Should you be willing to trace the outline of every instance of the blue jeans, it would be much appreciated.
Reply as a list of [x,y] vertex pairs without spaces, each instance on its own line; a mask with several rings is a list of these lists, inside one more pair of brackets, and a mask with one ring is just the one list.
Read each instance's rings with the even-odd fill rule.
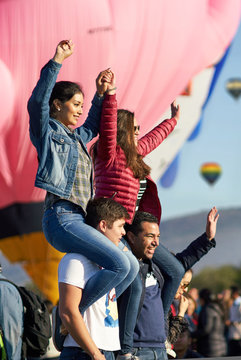
[[139,266],[137,261],[133,256],[129,257],[102,234],[98,231],[85,223],[85,219],[83,211],[80,207],[66,200],[59,200],[50,208],[45,211],[43,219],[43,230],[46,238],[49,243],[60,252],[75,253],[79,253],[85,256],[92,261],[103,267],[103,270],[98,272],[92,277],[87,282],[84,289],[80,306],[80,311],[83,313],[87,308],[113,288],[120,294],[126,289],[136,276],[139,270]]
[[[64,348],[60,355],[60,360],[91,360],[92,358],[80,348],[76,347],[64,347]],[[106,360],[115,360],[114,353],[111,351],[105,351],[101,350],[102,354],[104,354]]]
[[168,312],[177,290],[179,286],[183,276],[184,276],[185,270],[181,262],[179,262],[173,254],[163,245],[159,244],[155,251],[153,258],[154,263],[159,267],[164,278],[164,285],[162,291],[162,299],[165,319],[167,319]]
[[[118,301],[119,323],[120,332],[121,354],[131,353],[133,349],[133,336],[137,318],[142,290],[142,282],[140,276],[138,275],[126,290]],[[184,273],[184,268],[180,262],[171,254],[167,248],[166,248],[161,244],[156,248],[153,260],[160,269],[164,277],[164,286],[162,290],[162,297],[165,319],[166,319],[168,312]]]
[[165,348],[150,348],[152,347],[146,348],[141,347],[139,348],[135,348],[134,351],[134,355],[138,356],[140,360],[166,360],[168,359],[167,355],[166,350]]
[[[118,246],[119,249],[122,250],[123,252],[130,262],[131,266],[131,270],[125,279],[125,282],[128,282],[130,285],[134,281],[138,275],[140,267],[137,259],[133,254],[128,243],[127,242],[123,237],[122,239]],[[124,289],[124,287],[122,286],[118,286],[116,289],[116,294],[117,300],[128,287]],[[124,251],[123,251],[126,246],[128,250]],[[138,296],[138,293],[136,293],[136,296]]]

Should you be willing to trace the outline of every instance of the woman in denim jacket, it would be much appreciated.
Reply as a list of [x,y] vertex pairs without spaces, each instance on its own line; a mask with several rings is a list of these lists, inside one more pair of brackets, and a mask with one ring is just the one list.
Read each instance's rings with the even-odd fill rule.
[[73,130],[70,126],[75,126],[82,112],[83,102],[83,92],[78,84],[65,81],[55,82],[63,61],[72,54],[74,46],[71,40],[64,40],[58,44],[54,57],[44,67],[41,72],[40,78],[28,102],[28,109],[30,117],[30,138],[37,151],[39,164],[36,177],[35,185],[47,191],[43,221],[43,231],[48,242],[59,251],[64,252],[80,253],[103,268],[102,272],[97,272],[86,284],[81,303],[81,311],[84,312],[88,307],[114,287],[121,293],[135,277],[139,269],[136,259],[126,255],[96,230],[85,223],[86,205],[93,194],[92,173],[92,163],[86,147],[87,143],[98,135],[102,103],[108,82],[112,82],[112,74],[109,69],[100,73],[96,80],[97,92],[92,101],[92,105],[87,118],[83,125]]

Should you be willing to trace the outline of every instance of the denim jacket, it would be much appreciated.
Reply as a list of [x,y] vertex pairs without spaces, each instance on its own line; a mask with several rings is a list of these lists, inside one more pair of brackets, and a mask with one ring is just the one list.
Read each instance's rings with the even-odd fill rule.
[[[40,78],[28,102],[28,110],[30,117],[30,138],[37,151],[39,163],[35,182],[35,186],[43,189],[64,198],[69,198],[75,177],[78,159],[78,152],[77,141],[81,144],[83,151],[85,151],[91,164],[91,159],[86,148],[86,144],[98,135],[101,115],[102,102],[102,98],[95,95],[92,101],[92,105],[87,118],[84,124],[73,131],[69,130],[57,120],[50,117],[49,112],[49,100],[59,72],[61,65],[51,59],[43,68],[41,72]],[[93,173],[91,176],[91,190],[93,195]]]

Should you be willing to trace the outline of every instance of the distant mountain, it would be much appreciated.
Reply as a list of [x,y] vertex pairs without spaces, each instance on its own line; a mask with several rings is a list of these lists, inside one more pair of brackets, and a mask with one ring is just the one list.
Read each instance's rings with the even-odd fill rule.
[[[241,208],[235,209],[221,210],[219,211],[220,215],[218,222],[216,239],[217,243],[216,248],[211,249],[209,253],[202,258],[194,267],[194,272],[196,273],[207,266],[216,267],[227,264],[231,264],[237,266],[241,266]],[[204,232],[205,232],[206,224],[207,211],[190,216],[185,216],[161,222],[161,242],[170,250],[176,253],[181,251],[192,241]],[[19,264],[10,264],[0,251],[0,262],[2,266],[2,274],[19,285],[21,285],[31,280]]]
[[[241,208],[236,209],[219,210],[220,216],[218,220],[216,239],[217,245],[194,266],[194,271],[196,273],[206,266],[217,267],[228,264],[231,264],[235,266],[241,266]],[[160,226],[162,243],[171,251],[175,253],[182,251],[189,243],[195,239],[205,231],[206,225],[207,212],[201,212],[195,215],[176,218],[171,220],[163,221]]]

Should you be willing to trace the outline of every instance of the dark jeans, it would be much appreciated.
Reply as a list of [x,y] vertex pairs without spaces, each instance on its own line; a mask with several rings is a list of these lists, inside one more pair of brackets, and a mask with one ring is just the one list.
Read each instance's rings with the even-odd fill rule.
[[137,357],[141,360],[166,360],[168,359],[167,355],[166,350],[165,348],[145,348],[142,347],[138,348],[134,348],[134,355],[139,356]]
[[[91,357],[87,354],[80,348],[76,347],[64,347],[63,351],[62,351],[60,356],[60,360],[91,360]],[[114,353],[110,351],[105,351],[101,350],[101,351],[104,355],[106,360],[115,360]]]
[[[137,318],[142,289],[142,283],[139,274],[125,291],[118,301],[119,320],[121,353],[124,354],[132,352],[133,346],[133,336]],[[168,312],[184,273],[184,267],[161,243],[155,251],[155,254],[153,260],[160,269],[164,277],[164,286],[162,290],[162,297],[165,319],[167,316]]]

